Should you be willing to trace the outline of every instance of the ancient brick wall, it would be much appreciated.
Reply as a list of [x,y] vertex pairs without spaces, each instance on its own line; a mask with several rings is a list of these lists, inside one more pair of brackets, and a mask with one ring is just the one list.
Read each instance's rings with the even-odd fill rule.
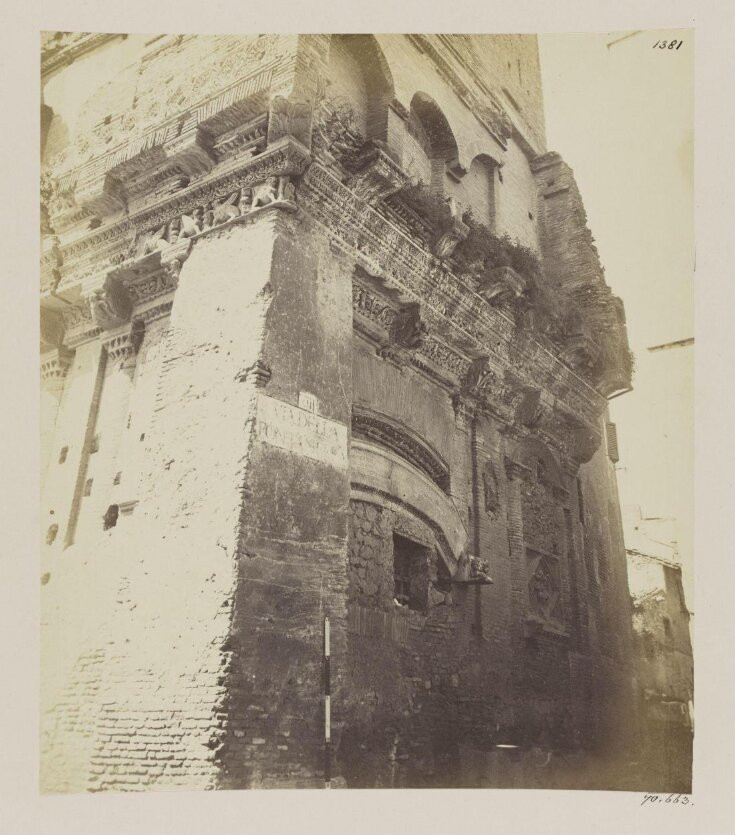
[[[605,398],[554,348],[528,331],[470,277],[455,274],[450,249],[430,245],[405,206],[385,203],[409,181],[408,158],[416,156],[438,196],[452,198],[542,255],[551,273],[587,269],[576,259],[579,225],[540,207],[537,153],[545,150],[536,40],[526,37],[356,36],[354,41],[311,36],[110,38],[49,75],[44,99],[52,111],[46,147],[46,221],[42,282],[47,471],[42,502],[43,790],[319,786],[323,779],[322,633],[325,616],[332,622],[334,774],[339,785],[560,785],[579,778],[578,763],[605,755],[627,704],[627,588],[612,464],[600,444]],[[362,138],[344,130],[330,138],[322,121],[331,88],[350,100]]]

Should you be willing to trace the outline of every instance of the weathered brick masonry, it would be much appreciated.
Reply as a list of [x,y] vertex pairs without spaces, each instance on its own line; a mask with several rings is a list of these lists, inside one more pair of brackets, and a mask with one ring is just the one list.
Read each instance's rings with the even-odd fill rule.
[[[558,155],[546,152],[538,54],[532,36],[54,36],[44,38],[42,329],[42,789],[48,792],[166,787],[227,788],[323,785],[322,629],[331,620],[333,778],[342,786],[617,786],[635,734],[627,578],[613,462],[605,441],[606,397],[629,387],[631,370],[622,307],[606,285],[572,173]],[[576,304],[577,314],[544,326],[544,285],[559,304]]]

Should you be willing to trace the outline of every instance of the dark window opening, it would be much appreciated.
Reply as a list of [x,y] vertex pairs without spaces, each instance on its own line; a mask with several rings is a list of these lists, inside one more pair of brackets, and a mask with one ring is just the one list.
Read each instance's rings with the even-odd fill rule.
[[59,526],[56,524],[52,524],[48,529],[46,537],[46,544],[49,545],[53,544],[57,536]]
[[121,481],[122,472],[118,471],[115,475],[113,481],[113,485],[119,485]]
[[60,464],[65,462],[67,458],[68,454],[69,448],[68,446],[64,446],[60,451],[58,462]]
[[92,491],[93,479],[88,479],[85,484],[83,494],[84,497],[90,496]]
[[664,630],[666,637],[670,639],[672,636],[672,628],[670,619],[664,616],[663,621]]
[[93,437],[90,446],[90,454],[98,453],[100,446],[100,435],[98,434]]
[[416,611],[424,611],[428,604],[428,549],[419,544],[394,533],[393,539],[394,567],[394,598],[401,605]]
[[109,506],[103,518],[103,529],[107,530],[116,526],[119,514],[119,507],[116,503]]

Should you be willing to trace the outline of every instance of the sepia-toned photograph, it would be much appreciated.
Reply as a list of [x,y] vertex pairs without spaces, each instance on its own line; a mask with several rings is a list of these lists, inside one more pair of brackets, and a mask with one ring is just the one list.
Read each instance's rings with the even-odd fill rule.
[[48,31],[41,32],[40,329],[40,790],[43,794],[224,789],[553,789],[668,793],[685,806],[692,791],[694,555],[694,31],[680,29],[564,34],[157,34]]

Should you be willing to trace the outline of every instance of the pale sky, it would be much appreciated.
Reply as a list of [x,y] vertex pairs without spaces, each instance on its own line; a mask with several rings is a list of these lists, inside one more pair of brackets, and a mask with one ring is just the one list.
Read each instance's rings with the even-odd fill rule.
[[[558,151],[575,172],[609,285],[625,302],[630,344],[636,358],[634,391],[611,401],[611,419],[617,423],[619,442],[618,483],[622,505],[640,505],[643,517],[676,517],[676,530],[688,605],[693,608],[693,388],[694,346],[649,352],[649,347],[694,336],[693,64],[693,33],[686,30],[646,31],[607,46],[627,33],[540,35],[539,43],[544,89],[548,149]],[[684,40],[677,50],[653,48],[658,40]]]

